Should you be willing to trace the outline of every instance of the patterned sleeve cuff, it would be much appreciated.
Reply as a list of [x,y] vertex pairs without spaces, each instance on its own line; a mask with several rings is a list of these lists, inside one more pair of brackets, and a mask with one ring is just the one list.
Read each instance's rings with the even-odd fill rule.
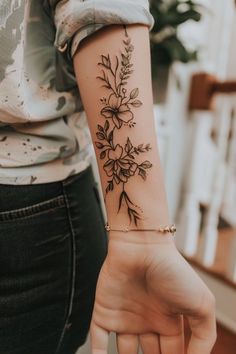
[[83,2],[76,0],[64,0],[57,5],[55,13],[55,22],[57,30],[56,32],[55,45],[57,47],[63,48],[68,41],[72,40],[71,50],[70,54],[73,56],[81,40],[105,26],[112,24],[143,24],[148,26],[150,31],[154,24],[154,19],[149,10],[149,0],[86,0]]
[[71,58],[74,55],[81,41],[88,36],[102,28],[106,26],[107,25],[101,24],[89,24],[89,25],[78,31],[77,32],[74,36],[72,41],[71,50]]

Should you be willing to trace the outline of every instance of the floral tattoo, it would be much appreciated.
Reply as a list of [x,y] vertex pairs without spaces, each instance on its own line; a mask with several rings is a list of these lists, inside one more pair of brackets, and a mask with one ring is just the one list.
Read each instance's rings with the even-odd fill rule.
[[98,64],[101,69],[101,74],[97,78],[104,84],[101,86],[106,88],[108,92],[107,96],[100,99],[101,104],[103,107],[100,112],[102,117],[105,121],[103,125],[98,124],[96,135],[98,141],[95,142],[96,147],[100,150],[100,159],[105,160],[103,168],[109,178],[107,182],[106,194],[114,190],[115,186],[120,185],[122,186],[118,204],[118,214],[121,208],[126,208],[131,225],[132,221],[137,227],[138,221],[142,219],[142,209],[132,201],[128,193],[125,188],[126,183],[137,173],[143,180],[146,180],[147,172],[152,166],[150,161],[146,160],[139,164],[136,161],[137,155],[148,152],[151,149],[150,144],[139,144],[137,147],[132,144],[131,139],[127,136],[124,146],[114,141],[116,131],[126,127],[133,129],[136,123],[133,110],[142,106],[142,102],[138,99],[139,93],[139,89],[134,87],[130,92],[124,87],[128,84],[128,80],[133,72],[133,65],[131,62],[132,54],[134,47],[128,34],[126,26],[124,26],[125,34],[125,39],[123,40],[124,50],[120,52],[120,57],[116,56],[113,63],[109,55],[101,55],[101,60]]

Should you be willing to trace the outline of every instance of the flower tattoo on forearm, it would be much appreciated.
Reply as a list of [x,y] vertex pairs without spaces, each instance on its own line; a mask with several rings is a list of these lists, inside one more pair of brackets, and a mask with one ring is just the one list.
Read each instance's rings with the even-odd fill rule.
[[124,48],[119,57],[115,56],[114,62],[111,60],[110,55],[101,55],[101,61],[97,64],[101,69],[101,73],[97,78],[104,84],[101,86],[106,88],[108,92],[107,96],[100,99],[102,107],[101,112],[101,117],[106,120],[103,125],[98,124],[96,135],[98,141],[95,142],[97,149],[101,150],[99,155],[104,161],[103,168],[109,178],[107,182],[106,193],[112,192],[116,185],[121,185],[122,187],[118,203],[118,214],[121,208],[126,208],[129,217],[130,223],[134,223],[137,226],[139,220],[143,219],[142,215],[143,211],[140,207],[134,203],[125,188],[127,183],[133,176],[137,174],[145,181],[147,177],[147,170],[151,168],[152,164],[149,160],[145,160],[141,163],[137,163],[137,155],[148,152],[151,148],[149,144],[142,143],[137,146],[133,145],[130,138],[127,136],[124,146],[119,143],[114,142],[116,131],[124,128],[133,129],[136,123],[135,121],[134,110],[142,106],[142,102],[138,99],[139,93],[139,89],[135,88],[130,91],[125,88],[132,73],[134,72],[131,60],[134,47],[128,34],[126,26],[124,26],[125,35],[125,39],[123,40]]

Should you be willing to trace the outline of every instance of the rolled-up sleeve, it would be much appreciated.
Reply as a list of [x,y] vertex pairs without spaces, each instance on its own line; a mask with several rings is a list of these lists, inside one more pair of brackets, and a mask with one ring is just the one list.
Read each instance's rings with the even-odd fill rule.
[[70,54],[73,56],[81,40],[105,26],[112,24],[143,24],[148,26],[150,31],[154,24],[154,19],[149,10],[149,0],[66,0],[50,0],[53,8],[55,26],[56,26],[55,46],[59,48],[66,48],[66,44],[70,41],[71,44],[70,49],[71,50]]

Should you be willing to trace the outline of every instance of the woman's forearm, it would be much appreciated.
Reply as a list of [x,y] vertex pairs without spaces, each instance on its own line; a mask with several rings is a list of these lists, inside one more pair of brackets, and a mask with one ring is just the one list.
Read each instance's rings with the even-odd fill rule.
[[153,228],[169,223],[167,203],[164,184],[157,143],[154,124],[153,102],[151,77],[149,34],[148,27],[138,24],[129,26],[115,25],[108,26],[82,41],[78,50],[74,57],[74,66],[80,92],[87,116],[98,164],[109,224],[114,228],[122,228],[126,226],[134,228]]
[[[152,228],[169,223],[167,203],[154,126],[148,28],[142,25],[130,25],[126,27],[116,25],[103,29],[84,41],[74,58],[75,70],[81,95],[87,115],[98,164],[109,222],[113,228],[120,229],[127,225],[138,228]],[[118,353],[137,352],[139,341],[144,353],[155,352],[184,354],[184,345],[183,315],[187,316],[192,332],[187,354],[210,354],[216,338],[216,330],[214,310],[214,298],[200,279],[178,252],[170,235],[157,234],[153,232],[131,231],[127,233],[112,231],[109,236],[109,247],[107,256],[99,275],[91,327],[92,353],[107,353],[109,332],[117,332]]]

